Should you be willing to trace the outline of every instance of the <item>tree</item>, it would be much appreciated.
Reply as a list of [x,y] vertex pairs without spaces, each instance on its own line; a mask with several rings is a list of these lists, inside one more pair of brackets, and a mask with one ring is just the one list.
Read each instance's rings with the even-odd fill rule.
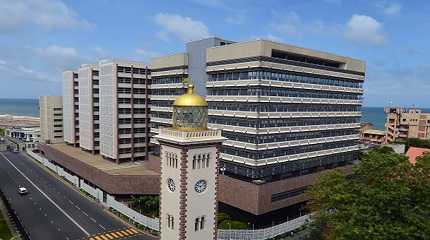
[[361,162],[354,167],[352,175],[347,176],[339,171],[333,170],[321,175],[315,185],[311,187],[308,193],[311,199],[308,204],[309,209],[314,212],[311,238],[316,239],[343,239],[348,240],[361,239],[384,240],[397,239],[401,240],[416,239],[430,239],[430,156],[420,157],[414,167],[406,158],[386,149],[378,149],[363,155]]

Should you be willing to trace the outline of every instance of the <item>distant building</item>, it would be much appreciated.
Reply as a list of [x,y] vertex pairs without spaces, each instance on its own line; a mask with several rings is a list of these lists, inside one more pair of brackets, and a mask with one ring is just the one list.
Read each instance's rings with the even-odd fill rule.
[[361,135],[360,139],[362,143],[368,143],[381,144],[385,143],[386,132],[381,130],[373,129],[367,129],[361,131]]
[[22,151],[22,150],[35,148],[37,143],[39,142],[40,134],[40,128],[38,127],[11,127],[13,128],[8,128],[5,130],[5,134],[7,138],[7,142],[9,142],[9,145],[13,145],[15,149]]
[[59,143],[64,141],[63,130],[63,111],[62,96],[41,96],[39,100],[40,110],[40,142],[47,143]]
[[420,110],[415,108],[409,109],[401,108],[385,107],[386,119],[386,138],[388,142],[391,142],[399,140],[405,140],[409,138],[416,138],[426,140],[430,140],[430,113],[424,113]]
[[78,71],[65,71],[63,74],[63,81],[62,85],[63,93],[63,121],[64,141],[68,144],[75,146],[75,147],[79,146],[79,86]]
[[411,147],[410,147],[406,153],[406,155],[408,158],[411,164],[415,165],[416,163],[417,158],[423,156],[427,154],[430,154],[430,149],[425,148]]

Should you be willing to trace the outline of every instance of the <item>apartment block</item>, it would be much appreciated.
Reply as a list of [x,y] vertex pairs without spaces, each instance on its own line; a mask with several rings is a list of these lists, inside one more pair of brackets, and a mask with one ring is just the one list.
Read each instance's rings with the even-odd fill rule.
[[79,146],[79,139],[80,141],[79,132],[80,128],[79,127],[79,86],[78,71],[64,71],[63,74],[62,93],[63,91],[63,121],[64,141],[68,144],[75,146]]
[[149,119],[150,115],[149,108],[149,85],[151,80],[150,71],[147,65],[137,62],[110,60],[108,61],[103,61],[99,63],[99,77],[100,141],[100,153],[103,157],[111,160],[117,163],[144,160],[149,152],[148,146],[149,138]]
[[414,108],[409,109],[405,108],[397,107],[386,107],[385,112],[387,117],[385,126],[386,128],[386,140],[389,142],[400,140],[400,141],[405,140],[409,138],[416,138],[426,140],[430,140],[430,113],[426,113],[422,112],[422,110]]
[[94,154],[99,152],[100,148],[99,106],[99,70],[97,64],[85,64],[80,67],[78,71],[79,87],[79,108],[80,144],[81,148]]
[[347,172],[351,170],[351,163],[358,159],[361,110],[363,89],[362,85],[365,79],[365,63],[359,60],[328,53],[265,40],[257,40],[236,43],[216,38],[210,38],[187,44],[187,52],[159,58],[152,60],[151,111],[151,133],[158,133],[157,127],[169,126],[172,112],[171,105],[176,96],[182,94],[186,83],[180,81],[185,77],[190,76],[200,95],[206,96],[209,106],[209,128],[222,130],[222,135],[227,138],[220,150],[221,158],[220,169],[223,173],[219,186],[220,191],[219,200],[224,203],[256,215],[263,214],[306,201],[304,193],[308,187],[312,185],[319,173],[327,169],[337,168]]
[[39,142],[46,143],[59,143],[64,141],[63,130],[63,115],[62,96],[42,96],[39,98],[40,114],[40,137]]

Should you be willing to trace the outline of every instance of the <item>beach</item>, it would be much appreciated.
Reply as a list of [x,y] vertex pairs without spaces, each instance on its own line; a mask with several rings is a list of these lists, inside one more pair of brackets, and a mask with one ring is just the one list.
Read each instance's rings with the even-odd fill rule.
[[40,119],[39,117],[27,116],[17,116],[9,115],[5,114],[7,115],[0,115],[0,127],[4,127],[21,126],[40,126]]

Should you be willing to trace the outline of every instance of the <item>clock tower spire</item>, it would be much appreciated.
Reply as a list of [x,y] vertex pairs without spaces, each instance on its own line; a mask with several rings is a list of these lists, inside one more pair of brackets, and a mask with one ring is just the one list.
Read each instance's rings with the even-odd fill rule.
[[217,186],[218,170],[219,148],[224,139],[219,130],[211,130],[207,129],[208,111],[208,104],[204,98],[194,93],[193,85],[190,84],[185,94],[176,98],[173,104],[173,127],[161,129],[157,138],[160,144],[161,154],[161,179],[160,204],[161,240],[205,240],[216,239]]

